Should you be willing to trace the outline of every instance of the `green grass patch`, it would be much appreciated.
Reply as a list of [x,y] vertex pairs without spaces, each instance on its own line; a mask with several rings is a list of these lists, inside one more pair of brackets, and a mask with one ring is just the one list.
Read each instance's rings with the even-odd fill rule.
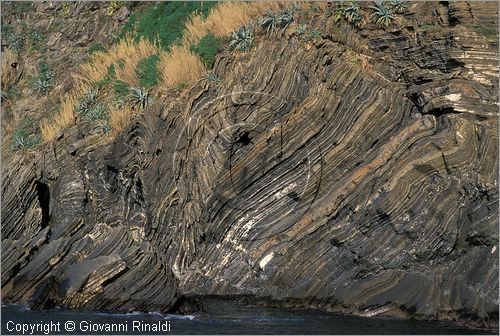
[[155,54],[145,58],[140,61],[137,66],[136,70],[136,74],[138,79],[141,86],[148,89],[156,86],[159,81],[160,76],[157,67],[159,60],[159,55]]
[[492,26],[479,25],[475,25],[470,27],[472,29],[478,34],[483,36],[489,40],[496,40],[498,36],[498,31]]
[[89,48],[88,53],[91,55],[97,52],[104,52],[107,50],[102,44],[98,42],[95,42],[91,44]]
[[116,97],[119,98],[125,98],[128,96],[130,89],[130,88],[127,83],[124,82],[120,80],[114,80],[113,84]]
[[207,68],[208,69],[212,69],[214,65],[216,55],[219,49],[221,43],[220,39],[210,33],[200,39],[199,43],[195,46],[191,46],[191,51],[199,55],[202,60]]
[[146,38],[152,42],[158,41],[162,49],[168,50],[172,44],[181,39],[184,29],[184,25],[187,19],[195,12],[207,15],[212,7],[215,6],[216,2],[198,1],[194,2],[182,1],[177,1],[173,2],[163,2],[138,13],[134,13],[130,16],[129,20],[124,26],[121,38],[127,33],[133,33],[136,39],[142,37]]

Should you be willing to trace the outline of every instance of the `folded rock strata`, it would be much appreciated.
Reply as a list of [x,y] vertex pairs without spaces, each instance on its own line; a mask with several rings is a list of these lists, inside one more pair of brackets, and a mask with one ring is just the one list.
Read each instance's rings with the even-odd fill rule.
[[[480,36],[451,25],[470,18],[458,2],[440,9],[451,28],[444,34],[414,34],[406,29],[363,31],[360,38],[369,47],[370,67],[365,68],[352,61],[352,49],[328,35],[307,44],[297,36],[275,40],[263,39],[257,49],[245,54],[224,53],[217,58],[215,73],[224,80],[219,84],[198,81],[186,96],[171,97],[148,108],[111,143],[82,126],[72,127],[58,140],[36,153],[11,155],[2,164],[2,295],[5,302],[27,303],[38,308],[56,305],[69,308],[113,310],[173,310],[183,295],[247,295],[263,302],[348,312],[367,316],[398,311],[412,317],[460,321],[479,326],[496,327],[498,314],[498,49]],[[490,3],[473,10],[474,20],[491,19],[484,11],[498,10],[498,4]]]

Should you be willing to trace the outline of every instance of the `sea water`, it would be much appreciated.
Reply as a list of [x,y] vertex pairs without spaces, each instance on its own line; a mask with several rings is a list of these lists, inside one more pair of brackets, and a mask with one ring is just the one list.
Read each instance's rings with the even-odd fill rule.
[[52,334],[79,334],[112,335],[134,334],[138,335],[171,334],[486,334],[488,333],[458,327],[447,323],[377,318],[366,318],[329,313],[313,310],[271,308],[243,305],[236,302],[212,299],[204,301],[205,313],[188,315],[162,314],[154,312],[148,313],[135,312],[122,314],[116,313],[54,310],[46,311],[33,311],[20,306],[4,305],[1,310],[2,334],[30,334],[33,329],[37,335]]

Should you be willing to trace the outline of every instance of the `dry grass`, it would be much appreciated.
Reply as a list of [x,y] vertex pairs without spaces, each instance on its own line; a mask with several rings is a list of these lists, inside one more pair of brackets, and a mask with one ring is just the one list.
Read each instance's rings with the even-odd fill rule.
[[241,26],[248,25],[251,20],[261,15],[268,10],[276,10],[285,6],[285,2],[223,2],[213,8],[209,15],[204,19],[199,15],[193,16],[186,25],[183,42],[184,45],[189,46],[196,43],[204,36],[209,33],[219,37],[228,36]]
[[110,66],[120,60],[123,60],[123,68],[119,66],[115,66],[115,70],[116,78],[132,86],[138,86],[139,82],[135,70],[137,65],[143,58],[148,57],[159,52],[158,47],[145,39],[140,39],[137,43],[129,34],[116,45],[107,52],[97,52],[90,58],[90,62],[81,65],[77,74],[73,76],[75,80],[83,85],[90,87],[95,83],[104,78],[107,74]]
[[[190,19],[186,26],[181,46],[173,46],[170,52],[159,51],[158,46],[145,39],[135,42],[132,36],[127,36],[106,52],[97,52],[92,55],[89,62],[81,65],[78,70],[73,76],[76,88],[61,100],[61,106],[58,114],[53,118],[43,121],[40,125],[42,137],[45,142],[54,140],[62,129],[70,125],[74,120],[74,109],[80,98],[98,82],[104,79],[108,73],[109,67],[114,64],[116,79],[120,80],[131,86],[139,87],[139,80],[136,74],[136,67],[141,60],[155,54],[160,54],[158,69],[161,76],[163,87],[168,88],[184,83],[192,82],[200,78],[206,71],[205,67],[201,59],[190,51],[191,45],[198,43],[201,38],[210,32],[219,37],[227,36],[240,27],[245,25],[268,10],[276,10],[290,5],[290,3],[282,2],[223,2],[214,7],[206,19],[197,14]],[[132,117],[136,112],[130,107],[118,108],[110,108],[110,116],[111,136],[114,136],[129,123]],[[114,94],[108,95],[102,96],[112,99]],[[121,59],[122,66],[116,66]]]
[[170,53],[161,53],[158,69],[163,79],[164,84],[168,87],[174,86],[184,82],[191,82],[200,78],[206,71],[204,64],[199,57],[194,54],[185,46],[173,46]]
[[124,129],[131,121],[133,116],[136,112],[129,106],[125,106],[121,108],[111,107],[109,111],[110,117],[110,122],[111,130],[109,134],[110,137],[113,138],[117,136],[120,130]]
[[63,129],[73,123],[74,119],[74,108],[82,94],[80,90],[75,90],[69,94],[64,97],[61,97],[61,105],[58,114],[54,118],[50,119],[46,119],[41,122],[40,127],[42,135],[42,141],[47,142],[55,140],[61,129]]

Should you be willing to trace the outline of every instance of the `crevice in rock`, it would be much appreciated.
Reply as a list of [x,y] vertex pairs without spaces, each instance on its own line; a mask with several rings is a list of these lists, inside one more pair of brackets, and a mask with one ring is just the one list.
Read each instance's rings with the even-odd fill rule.
[[39,205],[42,211],[42,215],[41,226],[42,229],[46,227],[49,223],[50,219],[50,191],[48,185],[42,182],[38,181],[35,182],[36,188],[36,189]]

